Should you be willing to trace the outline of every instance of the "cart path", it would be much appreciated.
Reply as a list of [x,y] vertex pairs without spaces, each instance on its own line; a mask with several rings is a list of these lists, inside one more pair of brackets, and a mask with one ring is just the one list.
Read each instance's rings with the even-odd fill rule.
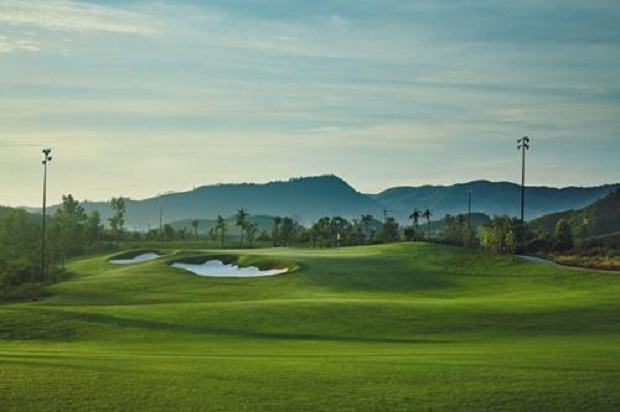
[[595,269],[580,267],[573,266],[561,265],[553,261],[533,256],[517,255],[517,257],[532,263],[543,265],[552,266],[573,270],[585,272],[595,272],[611,274],[611,273],[616,274],[620,274],[620,272],[618,271],[609,270]]

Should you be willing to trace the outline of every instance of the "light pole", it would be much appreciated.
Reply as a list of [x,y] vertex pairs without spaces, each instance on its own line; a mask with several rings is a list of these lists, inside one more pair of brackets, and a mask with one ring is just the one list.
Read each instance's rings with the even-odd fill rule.
[[166,192],[162,192],[158,193],[159,201],[159,235],[161,239],[162,234],[163,222],[163,213],[164,211],[163,196],[168,195],[174,193],[173,191],[164,191]]
[[159,236],[161,239],[162,233],[162,213],[163,215],[162,206],[162,199],[163,193],[159,193]]
[[522,138],[517,140],[518,145],[516,149],[521,150],[522,156],[522,171],[521,194],[521,223],[520,238],[522,247],[524,243],[525,229],[524,219],[525,199],[525,152],[530,148],[529,144],[530,140],[526,135]]
[[43,202],[42,225],[42,240],[41,263],[41,281],[45,280],[47,268],[46,259],[46,196],[47,174],[47,165],[52,159],[51,153],[52,149],[51,148],[47,148],[42,150],[44,156],[42,162],[44,166],[43,193]]

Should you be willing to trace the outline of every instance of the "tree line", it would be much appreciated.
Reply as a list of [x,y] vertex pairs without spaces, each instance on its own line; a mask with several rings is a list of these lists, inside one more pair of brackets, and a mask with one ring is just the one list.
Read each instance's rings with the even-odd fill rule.
[[[431,209],[414,209],[409,216],[411,224],[401,227],[396,219],[385,214],[382,222],[369,213],[350,220],[340,216],[324,216],[305,228],[290,216],[275,216],[269,229],[260,229],[246,208],[239,208],[231,220],[219,215],[208,233],[209,239],[221,247],[288,246],[337,247],[404,241],[433,241],[483,250],[494,253],[515,254],[519,247],[524,251],[543,252],[569,250],[575,246],[570,224],[564,218],[558,221],[554,235],[527,232],[520,234],[520,219],[497,215],[487,222],[474,227],[468,215],[446,215],[440,222],[441,230],[434,233],[431,227]],[[197,220],[191,221],[191,228],[174,229],[169,223],[146,232],[130,231],[125,228],[126,203],[123,197],[111,198],[112,215],[105,226],[98,211],[87,213],[79,202],[70,194],[62,197],[62,203],[50,219],[45,256],[49,269],[42,267],[41,248],[41,223],[38,217],[18,209],[11,209],[0,216],[0,286],[4,295],[26,284],[41,284],[52,281],[62,274],[68,258],[96,252],[113,250],[122,241],[147,241],[200,240]],[[238,234],[238,242],[231,240],[229,234]]]

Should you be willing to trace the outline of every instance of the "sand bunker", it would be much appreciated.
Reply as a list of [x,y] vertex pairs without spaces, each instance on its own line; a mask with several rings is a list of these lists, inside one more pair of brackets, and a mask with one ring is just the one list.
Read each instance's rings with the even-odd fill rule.
[[162,256],[155,253],[145,253],[134,257],[130,259],[117,259],[109,260],[110,263],[117,264],[131,264],[140,263],[156,259]]
[[172,264],[172,267],[183,269],[201,276],[216,277],[253,277],[270,276],[282,274],[288,272],[289,269],[276,269],[261,271],[259,268],[251,266],[247,267],[240,267],[236,265],[228,265],[218,260],[210,260],[202,264],[196,264],[176,263]]

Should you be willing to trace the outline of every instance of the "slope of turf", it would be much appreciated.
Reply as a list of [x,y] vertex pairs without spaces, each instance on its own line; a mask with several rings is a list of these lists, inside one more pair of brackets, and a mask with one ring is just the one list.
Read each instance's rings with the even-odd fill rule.
[[239,262],[295,265],[299,269],[290,274],[261,278],[230,279],[200,277],[168,266],[175,259],[210,255],[202,251],[168,252],[166,258],[122,268],[108,263],[106,256],[72,262],[73,279],[54,286],[53,296],[43,301],[0,306],[0,396],[3,410],[269,410],[480,410],[612,410],[620,408],[620,277],[610,274],[576,272],[559,268],[538,266],[504,257],[487,256],[460,249],[419,243],[326,250],[274,249],[236,252]]

